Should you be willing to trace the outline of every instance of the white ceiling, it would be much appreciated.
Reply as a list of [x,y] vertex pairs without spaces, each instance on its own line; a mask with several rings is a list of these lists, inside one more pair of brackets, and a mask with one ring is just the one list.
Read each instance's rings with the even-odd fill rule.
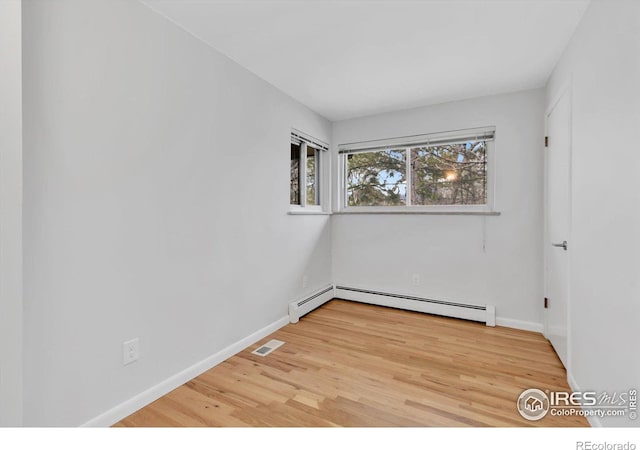
[[294,1],[142,0],[148,5],[238,63],[299,101],[332,121],[418,106],[543,86],[571,36],[588,4],[588,0],[520,0],[374,1],[300,0]]

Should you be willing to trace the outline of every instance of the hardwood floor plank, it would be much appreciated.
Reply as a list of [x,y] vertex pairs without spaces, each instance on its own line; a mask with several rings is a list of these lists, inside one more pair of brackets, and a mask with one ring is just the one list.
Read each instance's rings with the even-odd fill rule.
[[278,339],[287,343],[266,357],[251,354],[257,343],[121,421],[114,426],[314,426],[478,426],[589,426],[585,418],[548,416],[538,422],[530,422],[521,417],[516,408],[516,399],[523,390],[534,387],[544,390],[570,390],[566,382],[566,372],[546,339],[538,333],[499,327],[492,328],[474,322],[337,300],[333,300],[300,320],[298,324],[287,325],[263,340]]

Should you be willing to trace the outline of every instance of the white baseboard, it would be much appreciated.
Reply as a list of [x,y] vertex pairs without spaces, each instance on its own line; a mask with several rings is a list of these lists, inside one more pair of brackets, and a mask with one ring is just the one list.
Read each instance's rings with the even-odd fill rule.
[[[575,392],[582,391],[572,375],[567,370],[567,381],[572,391]],[[602,428],[603,426],[601,421],[599,417],[593,416],[586,416],[586,420],[587,419],[591,427],[598,428]]]
[[321,289],[317,290],[303,298],[295,301],[289,304],[289,317],[290,323],[297,323],[301,317],[316,309],[334,298],[335,294],[335,287],[331,284]]
[[575,392],[580,390],[578,385],[577,384],[577,383],[573,377],[568,371],[567,373],[567,381],[571,389]]
[[163,381],[81,425],[83,427],[108,427],[114,424],[152,402],[217,365],[272,333],[289,323],[289,317],[285,316],[244,338]]
[[543,331],[543,324],[541,323],[532,322],[513,319],[502,317],[496,317],[496,325],[506,327],[517,329],[542,333]]
[[335,298],[351,301],[395,308],[444,316],[482,322],[486,323],[489,326],[495,326],[495,309],[493,305],[469,305],[441,300],[424,299],[419,297],[397,293],[389,293],[361,288],[360,287],[335,285]]

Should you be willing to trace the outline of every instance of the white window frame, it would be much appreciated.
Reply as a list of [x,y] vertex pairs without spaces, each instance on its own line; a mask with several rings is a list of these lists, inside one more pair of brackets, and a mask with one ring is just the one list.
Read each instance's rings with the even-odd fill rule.
[[[495,127],[484,127],[471,129],[387,139],[338,145],[338,166],[338,213],[408,213],[463,214],[498,215],[495,209],[494,197],[495,185],[495,159],[496,152]],[[487,159],[486,174],[487,183],[486,204],[480,205],[410,205],[411,197],[409,193],[411,182],[410,157],[406,158],[407,169],[405,176],[407,191],[406,205],[396,206],[348,206],[346,183],[347,173],[347,154],[355,152],[370,152],[381,151],[385,148],[392,148],[408,152],[412,149],[430,142],[434,145],[441,145],[465,138],[469,138],[475,135],[484,134],[492,134],[493,138],[477,139],[486,141],[487,145],[486,154]]]
[[[289,214],[328,214],[327,207],[327,200],[329,197],[329,191],[325,188],[329,186],[327,174],[328,158],[324,156],[328,153],[329,145],[319,140],[292,128],[292,143],[294,138],[300,142],[299,166],[299,181],[300,205],[289,204]],[[307,165],[307,153],[309,147],[315,149],[316,167],[316,196],[318,200],[318,205],[308,205],[306,195]]]

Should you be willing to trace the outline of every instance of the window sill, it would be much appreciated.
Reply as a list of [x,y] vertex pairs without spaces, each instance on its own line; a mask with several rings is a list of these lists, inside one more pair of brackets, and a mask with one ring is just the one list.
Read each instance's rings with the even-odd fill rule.
[[331,215],[332,213],[321,211],[290,211],[286,214],[291,215]]
[[451,211],[435,211],[415,210],[413,211],[404,209],[396,211],[388,210],[382,210],[378,211],[372,210],[353,210],[334,212],[333,215],[367,214],[372,215],[384,214],[401,215],[449,215],[472,216],[499,216],[502,214],[497,211]]

